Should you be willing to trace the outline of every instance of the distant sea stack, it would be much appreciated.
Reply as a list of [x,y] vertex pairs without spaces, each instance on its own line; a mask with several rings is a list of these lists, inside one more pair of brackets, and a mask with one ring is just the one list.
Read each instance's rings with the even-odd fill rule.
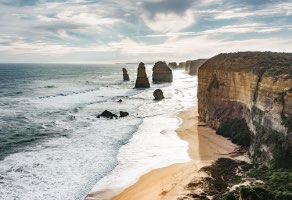
[[278,167],[287,167],[292,168],[292,53],[256,52],[241,52],[239,53],[220,54],[208,60],[199,68],[198,79],[198,103],[199,119],[218,131],[218,133],[231,138],[235,143],[244,144],[248,148],[250,157],[255,161],[269,166]]
[[171,82],[173,81],[173,77],[172,70],[167,66],[166,62],[165,62],[160,61],[156,62],[153,68],[153,73],[152,78],[153,82]]
[[148,80],[145,68],[145,64],[142,62],[141,62],[138,67],[137,73],[137,77],[135,85],[135,88],[150,88],[149,80]]
[[176,62],[170,62],[168,65],[169,68],[173,70],[179,69],[178,68],[178,66]]
[[124,68],[122,68],[123,74],[123,80],[125,81],[129,81],[130,79],[126,69]]
[[185,69],[185,64],[187,63],[183,62],[180,62],[178,66],[178,69],[183,70]]
[[188,63],[189,65],[187,70],[184,71],[190,75],[196,75],[198,74],[198,70],[200,66],[204,64],[207,60],[208,59],[196,59],[198,60],[188,61],[190,63]]

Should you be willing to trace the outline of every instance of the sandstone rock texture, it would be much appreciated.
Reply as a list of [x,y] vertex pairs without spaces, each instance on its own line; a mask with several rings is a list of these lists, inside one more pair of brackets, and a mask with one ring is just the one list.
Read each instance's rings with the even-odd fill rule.
[[170,62],[169,64],[168,62],[168,67],[173,70],[179,69],[178,68],[178,66],[176,62]]
[[153,82],[171,82],[173,81],[173,77],[172,70],[168,67],[166,63],[161,61],[157,61],[159,62],[156,62],[153,68],[153,72],[152,77]]
[[197,75],[198,73],[198,71],[199,67],[207,61],[207,59],[196,59],[198,60],[187,61],[185,65],[185,72],[190,75]]
[[280,164],[292,165],[292,54],[288,53],[258,52],[239,52],[241,53],[220,54],[208,60],[199,68],[198,77],[198,103],[199,119],[207,125],[217,130],[222,123],[232,119],[244,119],[251,132],[251,143],[249,147],[249,154],[252,159],[270,166]]
[[122,68],[123,74],[123,80],[125,81],[129,81],[130,79],[126,69],[124,68]]
[[161,89],[156,89],[153,93],[154,98],[156,98],[153,100],[160,100],[164,99],[164,97],[163,93]]
[[141,62],[138,67],[137,73],[137,77],[135,85],[135,88],[150,88],[149,80],[148,80],[145,68],[145,64],[142,62]]

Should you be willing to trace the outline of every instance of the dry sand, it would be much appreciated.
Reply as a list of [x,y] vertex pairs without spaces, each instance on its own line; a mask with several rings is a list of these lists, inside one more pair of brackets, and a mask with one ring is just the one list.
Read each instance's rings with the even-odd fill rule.
[[[180,138],[188,142],[189,146],[188,153],[192,161],[185,163],[172,165],[164,168],[156,169],[144,175],[133,185],[126,189],[118,195],[112,198],[114,200],[165,200],[176,199],[187,194],[188,192],[185,187],[193,178],[205,176],[199,169],[204,166],[209,165],[220,157],[232,157],[237,146],[233,144],[225,138],[216,134],[215,131],[205,126],[198,126],[198,119],[197,108],[193,107],[185,111],[183,111],[178,115],[182,120],[180,127],[176,130]],[[93,193],[88,195],[87,200],[94,199],[104,199]]]

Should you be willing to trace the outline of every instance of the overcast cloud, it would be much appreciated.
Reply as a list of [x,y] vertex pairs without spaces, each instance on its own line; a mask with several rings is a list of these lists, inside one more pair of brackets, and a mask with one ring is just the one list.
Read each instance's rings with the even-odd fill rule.
[[157,60],[178,61],[203,57],[205,58],[213,56],[221,52],[242,51],[250,50],[292,52],[292,2],[288,0],[249,0],[245,1],[217,0],[144,0],[140,1],[122,0],[70,0],[66,1],[58,0],[0,0],[0,62],[93,62],[104,63],[127,62],[137,62],[141,61],[152,62]]

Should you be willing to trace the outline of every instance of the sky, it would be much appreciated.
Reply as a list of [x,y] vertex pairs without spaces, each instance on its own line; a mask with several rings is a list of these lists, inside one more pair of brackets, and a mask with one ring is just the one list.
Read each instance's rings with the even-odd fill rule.
[[160,60],[169,62],[211,57],[221,53],[243,51],[265,51],[292,52],[292,0],[286,0],[142,0],[67,0],[0,0],[0,63],[45,63],[49,62],[58,63],[119,63],[154,62]]

